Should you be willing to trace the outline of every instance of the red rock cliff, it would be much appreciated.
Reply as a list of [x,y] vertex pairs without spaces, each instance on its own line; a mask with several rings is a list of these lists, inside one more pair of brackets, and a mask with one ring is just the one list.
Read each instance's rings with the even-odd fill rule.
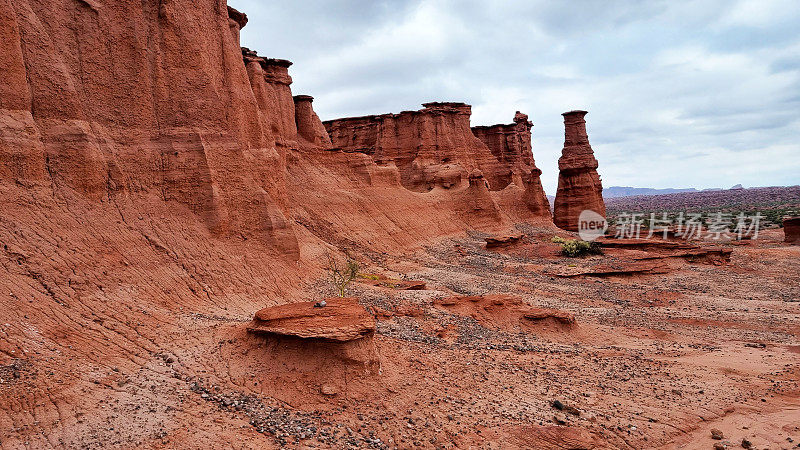
[[536,167],[532,152],[531,129],[534,125],[528,119],[527,115],[517,111],[512,124],[499,124],[491,126],[478,126],[472,127],[473,134],[486,144],[495,158],[502,163],[503,169],[496,175],[500,182],[498,187],[504,187],[513,182],[518,186],[525,189],[525,203],[535,215],[550,216],[549,204],[540,180],[541,171]]
[[448,189],[466,184],[468,174],[474,169],[480,169],[488,181],[491,189],[496,190],[505,187],[504,180],[509,179],[509,170],[493,156],[486,145],[472,134],[469,122],[471,107],[463,103],[443,102],[423,103],[424,108],[418,111],[406,111],[401,113],[340,119],[323,122],[334,146],[349,151],[357,151],[369,154],[378,162],[393,161],[399,169],[403,186],[413,191],[424,192],[437,187]]
[[554,208],[554,224],[560,228],[572,231],[578,231],[578,218],[582,211],[591,210],[605,217],[605,207],[602,195],[602,184],[597,170],[598,164],[588,140],[584,117],[587,111],[571,111],[563,114],[565,126],[565,142],[559,162],[559,179]]
[[[278,168],[281,161],[274,148],[273,136],[293,135],[294,113],[289,124],[265,129],[241,54],[237,34],[247,17],[218,1],[77,2],[69,8],[53,0],[0,1],[2,56],[0,140],[0,175],[28,183],[51,179],[55,186],[66,186],[98,201],[120,191],[156,193],[165,201],[175,201],[189,207],[218,235],[249,235],[277,246],[282,251],[297,252],[297,243],[279,205],[286,188],[262,176],[260,169]],[[288,107],[294,108],[289,94]]]

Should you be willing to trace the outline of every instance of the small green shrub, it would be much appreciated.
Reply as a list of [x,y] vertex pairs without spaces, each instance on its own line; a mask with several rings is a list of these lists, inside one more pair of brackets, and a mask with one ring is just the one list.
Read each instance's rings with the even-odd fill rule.
[[332,284],[338,292],[340,297],[345,297],[346,289],[349,284],[358,276],[359,270],[359,264],[346,253],[346,261],[343,267],[337,263],[336,258],[328,254],[328,266],[329,278]]
[[602,250],[598,242],[589,242],[577,239],[565,239],[558,236],[554,236],[551,241],[560,244],[562,248],[561,251],[563,256],[572,257],[576,257],[591,254],[602,254]]

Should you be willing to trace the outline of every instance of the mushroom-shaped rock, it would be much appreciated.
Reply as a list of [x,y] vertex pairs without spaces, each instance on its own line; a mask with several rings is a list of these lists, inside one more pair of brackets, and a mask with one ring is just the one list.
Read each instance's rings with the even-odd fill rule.
[[332,146],[330,138],[324,126],[315,112],[312,107],[313,97],[308,95],[297,95],[293,97],[295,109],[295,117],[297,132],[305,139],[314,144],[328,149]]
[[290,336],[307,339],[316,339],[343,342],[356,340],[373,334],[375,330],[375,319],[355,298],[328,298],[324,307],[315,306],[322,302],[306,302],[294,303],[270,307],[258,311],[247,330],[254,333]]
[[800,217],[791,217],[783,219],[784,236],[785,234],[784,242],[792,244],[800,244]]

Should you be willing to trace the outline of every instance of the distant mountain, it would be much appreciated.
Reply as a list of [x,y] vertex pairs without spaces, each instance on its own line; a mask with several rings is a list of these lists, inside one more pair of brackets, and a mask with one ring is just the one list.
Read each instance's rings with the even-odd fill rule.
[[693,188],[678,189],[674,188],[657,189],[653,188],[640,188],[630,187],[612,186],[603,190],[603,198],[613,198],[635,196],[644,196],[668,194],[686,192],[697,192],[697,189]]

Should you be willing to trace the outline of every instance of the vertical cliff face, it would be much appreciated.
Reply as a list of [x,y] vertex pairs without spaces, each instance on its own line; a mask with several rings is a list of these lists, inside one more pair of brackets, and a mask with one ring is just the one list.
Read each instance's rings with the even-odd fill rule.
[[509,170],[503,173],[502,182],[506,185],[514,182],[522,188],[522,174],[528,174],[535,166],[532,155],[531,134],[532,122],[528,121],[528,116],[517,111],[512,124],[500,124],[489,126],[478,126],[472,127],[473,134],[486,144],[495,158],[502,162]]
[[559,162],[559,179],[554,208],[554,224],[560,228],[572,231],[578,231],[578,218],[582,211],[591,210],[605,217],[605,207],[602,195],[602,184],[597,170],[598,164],[588,140],[584,117],[587,111],[571,111],[563,114],[565,126],[565,142]]
[[340,119],[324,122],[334,146],[350,151],[359,151],[372,155],[376,161],[393,161],[399,169],[403,186],[416,192],[425,192],[437,187],[449,189],[466,184],[468,174],[474,169],[480,169],[485,175],[492,190],[504,188],[503,180],[508,177],[508,170],[492,155],[487,146],[472,134],[469,123],[472,108],[464,103],[444,102],[425,103],[422,110],[382,115]]
[[[239,29],[246,23],[246,16],[215,0],[157,2],[78,2],[70,9],[55,0],[0,1],[3,69],[0,84],[2,115],[0,121],[0,175],[25,183],[50,179],[54,185],[73,189],[97,201],[121,191],[158,194],[164,201],[176,201],[190,207],[217,235],[248,235],[296,254],[296,241],[275,199],[286,195],[279,183],[267,183],[252,167],[275,167],[281,163],[274,149],[273,128],[264,128],[238,42]],[[294,115],[292,110],[287,124],[278,127],[278,134],[294,136]],[[281,68],[269,73],[279,80]],[[293,108],[290,91],[287,108]]]
[[312,107],[313,97],[306,95],[297,95],[293,97],[295,109],[295,118],[298,134],[309,142],[315,145],[328,148],[332,146],[331,140],[324,126]]
[[535,215],[544,216],[550,216],[549,203],[543,189],[540,178],[541,171],[536,167],[532,152],[531,129],[534,125],[528,119],[527,115],[517,111],[512,124],[500,124],[489,126],[480,126],[472,127],[473,134],[481,140],[489,149],[502,166],[501,171],[497,174],[498,188],[504,188],[512,182],[521,188],[525,189],[524,202]]

